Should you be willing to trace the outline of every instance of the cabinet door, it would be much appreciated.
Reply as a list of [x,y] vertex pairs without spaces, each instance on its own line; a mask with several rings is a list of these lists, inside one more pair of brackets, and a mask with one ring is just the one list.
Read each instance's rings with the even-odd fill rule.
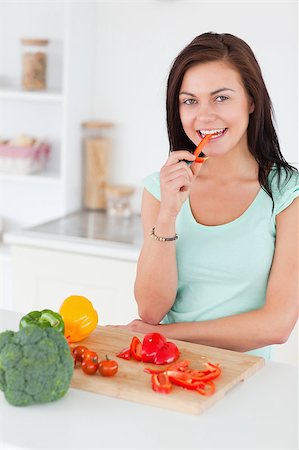
[[64,299],[70,295],[82,295],[87,297],[93,304],[99,315],[99,325],[114,324],[124,324],[138,317],[133,291],[136,269],[136,263],[127,261],[55,251],[15,246],[12,251],[13,281],[13,309],[24,312],[34,309],[52,308],[57,311]]

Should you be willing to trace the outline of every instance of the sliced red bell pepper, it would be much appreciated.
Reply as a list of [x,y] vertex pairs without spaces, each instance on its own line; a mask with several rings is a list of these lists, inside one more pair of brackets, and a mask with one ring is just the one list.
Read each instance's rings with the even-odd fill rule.
[[149,333],[144,336],[142,344],[142,360],[143,362],[147,362],[154,363],[155,358],[158,350],[165,344],[166,340],[166,339],[162,334],[158,333]]
[[134,336],[133,337],[130,344],[130,347],[122,350],[117,356],[121,358],[129,360],[131,356],[138,361],[148,362],[159,365],[172,363],[179,358],[180,352],[177,346],[173,343],[167,340],[162,334],[158,333],[149,333],[144,336],[142,344],[138,337]]
[[142,348],[142,346],[141,342],[138,337],[134,336],[132,339],[130,346],[131,354],[135,360],[140,361],[142,360],[141,352]]
[[215,384],[211,381],[207,381],[203,383],[203,388],[202,386],[198,386],[196,389],[196,391],[202,395],[206,396],[210,396],[210,395],[214,394],[215,390]]
[[158,350],[154,359],[154,363],[158,365],[164,364],[168,364],[178,359],[180,354],[178,347],[172,342],[168,341],[166,342],[165,342],[163,346]]
[[127,360],[129,360],[131,356],[131,348],[129,347],[124,349],[116,355],[117,357]]
[[214,365],[210,363],[205,363],[205,365],[208,369],[204,371],[193,370],[189,370],[188,372],[194,380],[207,381],[212,380],[220,376],[221,372],[221,370],[219,366]]
[[169,365],[164,369],[158,370],[152,369],[149,367],[144,368],[144,372],[151,374],[158,374],[164,372],[168,372],[168,370],[173,370],[184,371],[189,367],[190,361],[188,360],[181,360]]
[[195,381],[187,374],[177,371],[168,371],[167,373],[169,377],[169,380],[174,384],[189,390],[195,390],[198,388],[204,388],[205,383],[201,381]]
[[208,158],[206,157],[201,157],[199,156],[206,143],[209,141],[212,136],[212,134],[208,134],[204,136],[204,137],[196,148],[194,152],[194,154],[196,157],[195,162],[201,163],[205,161]]
[[[221,373],[220,367],[211,363],[205,363],[206,370],[189,369],[190,360],[183,360],[169,365],[166,369],[160,370],[153,370],[147,367],[143,370],[152,375],[152,380],[159,380],[159,376],[164,377],[166,374],[170,383],[189,390],[193,390],[204,396],[211,396],[215,391],[215,385],[212,380],[218,377]],[[157,392],[159,392],[157,387]]]
[[153,363],[159,365],[164,364],[168,364],[174,361],[179,357],[180,353],[178,347],[174,343],[167,341],[163,335],[159,333],[149,333],[144,336],[142,344],[142,350],[141,354],[143,362],[148,362]]
[[155,392],[167,394],[172,390],[172,384],[169,379],[167,373],[163,372],[158,374],[153,374],[151,379],[152,383],[152,387]]

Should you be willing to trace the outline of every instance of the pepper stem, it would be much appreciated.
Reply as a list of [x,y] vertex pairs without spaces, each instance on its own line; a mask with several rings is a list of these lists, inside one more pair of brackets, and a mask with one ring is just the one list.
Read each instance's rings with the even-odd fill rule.
[[50,327],[54,327],[58,326],[59,322],[59,321],[55,316],[54,318],[53,314],[47,312],[43,312],[40,317],[39,322],[47,322],[52,326]]

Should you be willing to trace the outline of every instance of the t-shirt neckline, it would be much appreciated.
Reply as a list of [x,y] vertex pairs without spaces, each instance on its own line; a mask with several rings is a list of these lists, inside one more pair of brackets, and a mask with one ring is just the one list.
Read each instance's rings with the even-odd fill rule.
[[194,223],[199,227],[208,230],[218,230],[230,227],[245,219],[257,205],[259,199],[264,191],[265,190],[261,187],[252,201],[245,211],[239,216],[235,219],[229,222],[223,224],[215,225],[205,225],[197,221],[194,216],[193,213],[190,202],[190,194],[187,199],[188,203],[188,207],[189,213],[190,213]]

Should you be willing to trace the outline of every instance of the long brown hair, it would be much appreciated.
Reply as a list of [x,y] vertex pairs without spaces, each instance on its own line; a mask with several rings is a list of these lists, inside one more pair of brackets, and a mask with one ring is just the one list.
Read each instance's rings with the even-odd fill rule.
[[254,111],[250,114],[247,135],[249,149],[259,166],[258,178],[260,184],[272,198],[271,186],[268,181],[268,172],[275,163],[277,168],[279,184],[282,169],[286,170],[286,175],[297,169],[288,164],[281,153],[278,139],[274,125],[274,113],[272,103],[264,82],[260,67],[249,45],[241,39],[231,34],[220,34],[209,32],[200,35],[193,39],[179,54],[173,63],[168,77],[166,105],[167,115],[167,125],[170,147],[170,151],[178,149],[184,149],[194,152],[195,144],[190,140],[184,131],[179,114],[179,93],[185,72],[191,67],[198,64],[213,61],[225,61],[235,68],[239,73],[247,93],[254,102]]

